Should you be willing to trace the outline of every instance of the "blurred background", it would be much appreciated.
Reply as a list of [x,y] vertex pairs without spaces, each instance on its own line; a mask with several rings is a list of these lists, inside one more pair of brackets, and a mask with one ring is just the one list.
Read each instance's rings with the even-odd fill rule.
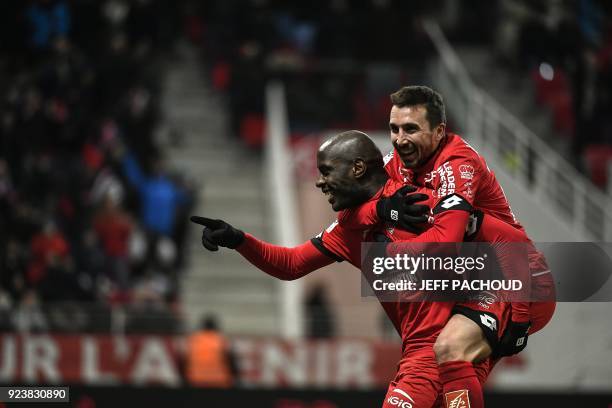
[[[304,242],[328,226],[336,216],[315,186],[315,150],[325,137],[351,128],[372,134],[385,154],[391,148],[387,132],[390,93],[404,85],[426,84],[440,91],[446,100],[450,131],[461,134],[484,155],[503,187],[515,212],[534,242],[612,241],[612,5],[604,0],[431,0],[423,3],[394,0],[325,1],[223,0],[30,0],[1,2],[0,10],[0,384],[71,385],[71,407],[88,408],[112,406],[242,406],[304,408],[380,406],[400,354],[400,339],[375,300],[360,298],[360,272],[345,264],[334,264],[295,282],[280,282],[255,269],[233,251],[207,252],[200,247],[201,230],[187,223],[190,214],[219,218],[270,242],[289,246]],[[488,406],[612,407],[612,306],[609,302],[560,303],[552,323],[532,338],[526,351],[499,364],[486,386]]]

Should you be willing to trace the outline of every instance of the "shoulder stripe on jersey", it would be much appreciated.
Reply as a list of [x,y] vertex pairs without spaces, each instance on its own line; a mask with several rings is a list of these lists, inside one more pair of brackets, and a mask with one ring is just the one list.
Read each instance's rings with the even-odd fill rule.
[[385,155],[383,159],[384,165],[387,165],[392,159],[394,155],[394,150],[392,150],[386,155]]
[[318,236],[311,239],[311,243],[322,253],[337,262],[343,262],[344,260],[343,258],[337,255],[324,246],[324,244],[321,236]]

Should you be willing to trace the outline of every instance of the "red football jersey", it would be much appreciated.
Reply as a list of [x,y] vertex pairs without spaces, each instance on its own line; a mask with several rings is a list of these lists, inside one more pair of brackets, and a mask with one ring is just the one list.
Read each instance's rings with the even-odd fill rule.
[[[415,351],[425,346],[431,347],[439,333],[445,325],[450,317],[454,302],[380,302],[402,339],[403,352]],[[369,235],[376,230],[381,230],[381,224],[375,225],[358,217],[371,217],[368,213],[359,213],[360,208],[369,208],[366,204],[359,208],[345,210],[339,213],[338,219],[312,241],[318,248],[326,253],[330,252],[338,260],[346,260],[356,267],[361,269],[361,243],[369,240]],[[390,180],[378,193],[369,200],[368,204],[377,201],[380,197],[391,195],[402,185]],[[364,229],[364,225],[372,225],[371,229]],[[413,233],[403,232],[414,237]],[[402,238],[406,239],[407,235],[402,234]]]
[[385,169],[392,179],[420,187],[424,187],[430,190],[435,200],[433,204],[437,204],[438,200],[450,194],[457,193],[466,199],[473,207],[493,216],[518,228],[523,228],[514,216],[505,195],[494,174],[488,167],[483,157],[478,154],[469,144],[456,134],[449,133],[442,141],[436,152],[424,165],[417,169],[408,169],[404,167],[401,159],[395,151],[391,151],[385,158]]
[[[523,226],[516,220],[505,195],[493,172],[489,169],[484,158],[479,153],[457,134],[448,133],[434,154],[424,165],[417,169],[406,169],[399,155],[393,150],[384,159],[386,171],[392,179],[408,184],[428,189],[433,197],[431,208],[435,207],[440,199],[456,192],[466,199],[474,208],[505,222],[524,232]],[[530,257],[531,272],[541,272],[549,269],[542,254],[533,247]]]

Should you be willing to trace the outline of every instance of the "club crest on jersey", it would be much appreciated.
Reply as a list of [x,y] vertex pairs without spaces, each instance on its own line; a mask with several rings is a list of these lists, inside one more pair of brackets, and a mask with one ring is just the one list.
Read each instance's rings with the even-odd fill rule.
[[464,164],[459,166],[459,171],[461,179],[470,180],[473,178],[474,174],[474,167],[468,164]]

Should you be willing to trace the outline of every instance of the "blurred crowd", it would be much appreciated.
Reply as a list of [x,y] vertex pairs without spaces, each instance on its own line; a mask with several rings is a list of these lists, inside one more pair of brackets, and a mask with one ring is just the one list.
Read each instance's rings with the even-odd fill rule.
[[595,184],[606,189],[608,173],[612,167],[612,118],[609,114],[612,110],[612,3],[603,0],[502,0],[500,4],[497,51],[510,62],[510,66],[531,77],[537,102],[552,113],[554,130],[562,137],[568,138],[572,157],[579,168],[588,173]]
[[178,275],[183,263],[182,246],[186,216],[193,199],[192,187],[180,176],[169,172],[156,135],[163,117],[160,108],[160,86],[164,72],[163,57],[168,55],[179,28],[177,8],[171,2],[154,0],[123,1],[53,0],[32,0],[20,2],[2,2],[0,16],[3,40],[0,44],[0,330],[40,331],[91,330],[111,324],[107,310],[116,305],[143,312],[148,318],[173,315],[179,294]]
[[185,220],[193,202],[193,189],[184,178],[169,171],[164,150],[158,141],[163,115],[159,98],[166,60],[173,58],[175,39],[184,34],[199,47],[212,88],[226,96],[233,130],[247,145],[258,149],[264,140],[265,83],[273,77],[285,80],[292,135],[305,135],[328,129],[384,130],[390,108],[388,96],[399,84],[426,83],[425,68],[429,57],[436,55],[421,24],[425,17],[437,18],[451,39],[486,45],[495,37],[496,52],[508,62],[508,67],[531,78],[538,103],[552,111],[555,130],[567,136],[577,165],[590,174],[595,183],[605,186],[612,157],[612,72],[611,5],[604,0],[529,0],[408,2],[399,0],[340,0],[305,2],[273,0],[228,1],[160,0],[30,0],[2,2],[0,6],[0,143],[0,329],[31,330],[68,329],[78,321],[78,308],[68,304],[61,313],[42,306],[44,302],[89,302],[104,311],[117,304],[143,311],[142,316],[173,315],[180,291],[179,275],[184,263]]
[[233,132],[241,137],[247,145],[257,147],[262,144],[264,132],[264,87],[269,78],[280,78],[285,81],[292,131],[299,134],[325,129],[349,126],[364,129],[378,129],[386,123],[388,112],[388,94],[401,82],[417,81],[421,79],[424,57],[433,53],[420,23],[422,16],[437,9],[443,1],[411,2],[396,0],[368,0],[354,1],[342,0],[306,2],[266,1],[235,1],[214,0],[193,4],[188,22],[188,31],[193,41],[199,44],[209,69],[209,76],[215,89],[226,94],[234,128]]
[[567,139],[568,150],[578,168],[588,173],[597,185],[606,187],[607,166],[612,160],[612,121],[604,114],[612,109],[610,63],[612,39],[610,28],[611,5],[604,0],[502,0],[487,2],[472,0],[455,1],[405,2],[397,0],[338,0],[303,3],[266,0],[242,2],[216,0],[192,4],[187,25],[191,38],[200,45],[208,64],[210,80],[216,89],[227,94],[235,133],[251,146],[260,147],[264,136],[264,85],[267,79],[278,77],[285,79],[292,134],[305,135],[327,129],[352,127],[367,130],[381,130],[388,119],[389,104],[388,95],[401,84],[430,82],[425,73],[426,62],[436,53],[421,24],[425,18],[433,18],[443,27],[452,43],[467,42],[485,47],[493,45],[495,53],[503,58],[509,70],[531,78],[534,93],[540,106],[551,113],[553,131]]

